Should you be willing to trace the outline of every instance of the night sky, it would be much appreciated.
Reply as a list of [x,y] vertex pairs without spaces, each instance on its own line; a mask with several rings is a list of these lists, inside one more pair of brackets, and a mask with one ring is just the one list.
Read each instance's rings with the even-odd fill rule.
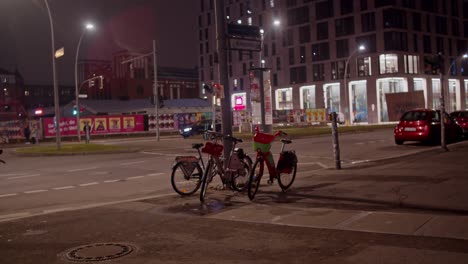
[[[54,20],[56,49],[65,47],[65,56],[57,60],[59,85],[74,85],[74,64],[76,47],[86,21],[92,21],[96,26],[96,30],[91,33],[86,33],[80,49],[80,59],[90,59],[111,60],[113,51],[126,50],[143,53],[151,52],[153,39],[156,39],[158,54],[158,66],[193,68],[197,65],[198,49],[197,39],[198,35],[197,19],[199,7],[198,1],[192,0],[48,0]],[[52,84],[51,40],[49,20],[44,0],[0,0],[0,67],[9,71],[14,71],[17,67],[23,76],[26,84]]]

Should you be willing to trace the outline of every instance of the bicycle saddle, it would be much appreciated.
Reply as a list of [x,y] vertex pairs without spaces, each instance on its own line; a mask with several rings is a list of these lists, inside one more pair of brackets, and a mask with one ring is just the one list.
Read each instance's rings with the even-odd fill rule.
[[198,149],[202,147],[203,147],[204,144],[202,143],[195,143],[193,144],[192,145],[193,150],[194,149]]

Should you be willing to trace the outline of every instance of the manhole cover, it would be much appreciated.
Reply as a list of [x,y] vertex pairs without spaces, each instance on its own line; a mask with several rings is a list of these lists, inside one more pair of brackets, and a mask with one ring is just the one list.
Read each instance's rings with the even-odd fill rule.
[[130,245],[118,243],[100,243],[94,244],[80,246],[72,249],[66,254],[68,260],[84,262],[103,261],[122,257],[127,255],[134,251],[134,247]]

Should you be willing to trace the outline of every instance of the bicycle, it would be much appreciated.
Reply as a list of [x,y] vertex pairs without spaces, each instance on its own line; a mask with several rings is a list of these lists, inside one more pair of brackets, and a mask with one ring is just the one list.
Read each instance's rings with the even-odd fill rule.
[[[242,139],[238,139],[231,136],[224,137],[224,135],[220,133],[210,131],[206,131],[206,136],[213,141],[207,142],[202,150],[203,153],[209,154],[209,157],[203,177],[200,195],[200,201],[204,202],[209,183],[210,183],[216,174],[220,175],[223,187],[227,186],[232,189],[238,191],[244,191],[246,179],[250,173],[251,163],[251,159],[245,154],[243,150],[235,147],[237,143],[242,142]],[[217,142],[224,138],[232,142],[232,147],[227,160],[227,165],[224,169],[224,159],[222,158],[222,154],[224,147]]]
[[192,148],[197,150],[198,154],[198,157],[194,156],[178,156],[175,158],[175,162],[172,167],[171,179],[171,183],[174,190],[179,194],[183,196],[190,195],[196,192],[200,188],[201,181],[205,168],[200,149],[205,144],[201,143],[192,144]]
[[294,150],[284,151],[285,145],[293,143],[290,139],[283,138],[281,139],[282,145],[276,168],[272,153],[270,152],[271,144],[277,136],[286,136],[288,135],[280,130],[273,135],[259,132],[258,126],[254,138],[254,149],[256,152],[256,158],[249,177],[248,188],[248,196],[250,200],[253,200],[258,190],[264,171],[265,161],[269,172],[269,177],[268,184],[272,185],[276,178],[283,192],[290,188],[295,178],[297,170],[297,157]]

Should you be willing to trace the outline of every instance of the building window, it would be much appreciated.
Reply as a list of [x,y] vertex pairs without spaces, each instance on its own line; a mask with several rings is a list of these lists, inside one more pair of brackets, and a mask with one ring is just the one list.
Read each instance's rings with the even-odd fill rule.
[[404,61],[405,73],[412,74],[418,74],[419,72],[419,56],[409,55],[404,55]]
[[276,68],[279,72],[281,69],[281,61],[280,57],[276,57]]
[[432,53],[431,42],[431,37],[426,35],[424,36],[423,37],[423,49],[424,53],[428,53],[430,54]]
[[353,12],[354,6],[353,8],[353,3],[354,1],[345,0],[341,0],[340,6],[341,8],[341,15],[343,15],[348,14]]
[[144,92],[144,89],[142,85],[138,85],[136,91],[138,96],[143,96]]
[[360,57],[362,58],[357,58],[357,62],[358,76],[361,77],[366,76],[370,76],[372,75],[371,68],[371,57]]
[[315,85],[311,85],[313,86],[306,86],[300,87],[300,108],[303,109],[316,109],[316,102]]
[[364,11],[368,9],[368,5],[367,1],[369,0],[360,0],[360,7],[361,11]]
[[292,88],[283,88],[281,89],[277,89],[275,92],[276,109],[279,110],[288,110],[293,109],[293,99]]
[[310,42],[310,26],[306,25],[308,26],[303,26],[299,28],[299,43],[306,43]]
[[290,83],[292,84],[301,83],[305,83],[306,81],[306,67],[304,66],[300,67],[296,67],[290,68]]
[[325,77],[324,64],[313,64],[313,81],[324,81],[325,79]]
[[447,33],[447,19],[444,17],[436,16],[435,19],[436,32],[437,34],[441,34],[446,35]]
[[318,2],[316,5],[316,19],[319,20],[327,18],[333,17],[333,13],[334,9],[333,4],[333,0],[328,0],[326,1]]
[[391,51],[395,50],[404,51],[408,51],[408,47],[407,34],[406,32],[385,32],[384,35],[384,41],[385,51]]
[[440,79],[432,79],[432,93],[433,97],[432,108],[435,109],[439,109],[440,104],[441,90],[440,83]]
[[436,52],[439,53],[445,54],[444,49],[444,38],[440,37],[437,37],[436,40]]
[[341,113],[340,89],[340,85],[339,83],[335,83],[333,84],[328,84],[323,86],[324,94],[325,107],[327,111],[327,113],[333,113],[331,112]]
[[328,39],[328,22],[323,22],[321,23],[317,23],[317,40],[321,40]]
[[278,85],[278,74],[274,73],[276,74],[273,74],[273,86],[277,87]]
[[337,40],[336,43],[336,54],[337,58],[341,58],[349,56],[348,39],[344,39],[340,40]]
[[396,0],[373,0],[375,1],[374,3],[376,8],[390,5],[396,5]]
[[293,65],[295,62],[294,48],[289,48],[288,52],[289,58],[289,65]]
[[414,8],[412,9],[416,8],[416,5],[415,0],[402,0],[402,2],[403,6],[409,8]]
[[300,48],[300,52],[299,61],[301,63],[305,63],[306,61],[306,50],[305,46],[301,46]]
[[[345,65],[345,61],[344,60],[342,61],[332,62],[331,65],[331,77],[333,80],[342,79],[344,78]],[[347,73],[349,74],[349,69],[348,69]],[[347,66],[349,67],[349,65]]]
[[368,13],[364,14],[361,15],[362,32],[366,32],[375,31],[376,27],[375,22],[375,14],[373,11],[372,13]]
[[383,11],[383,27],[386,28],[396,28],[405,29],[407,28],[406,15],[405,11],[401,10],[393,9],[388,9]]
[[460,32],[458,20],[454,19],[452,21],[452,35],[458,37],[460,36]]
[[329,55],[329,43],[327,42],[323,42],[325,43],[321,43],[312,45],[312,59],[315,61],[328,60],[330,56]]
[[243,63],[242,65],[242,69],[243,75],[246,75],[247,73],[247,68],[246,63]]
[[379,56],[380,74],[395,73],[399,72],[398,71],[398,58],[397,54],[383,54]]
[[309,8],[308,6],[304,6],[302,7],[296,8],[288,10],[287,14],[288,20],[288,24],[289,26],[307,23],[309,22]]
[[413,12],[415,13],[412,13],[413,21],[413,29],[416,31],[421,31],[422,29],[421,18],[421,14],[417,13]]
[[428,56],[424,56],[424,74],[433,75],[439,74],[442,67],[441,66],[441,57],[432,55]]
[[353,16],[345,18],[335,20],[335,33],[336,37],[339,37],[354,34],[354,18]]
[[356,38],[355,43],[356,41],[356,46],[364,45],[366,48],[366,52],[376,52],[376,35],[374,34],[370,35],[369,35],[358,37]]

